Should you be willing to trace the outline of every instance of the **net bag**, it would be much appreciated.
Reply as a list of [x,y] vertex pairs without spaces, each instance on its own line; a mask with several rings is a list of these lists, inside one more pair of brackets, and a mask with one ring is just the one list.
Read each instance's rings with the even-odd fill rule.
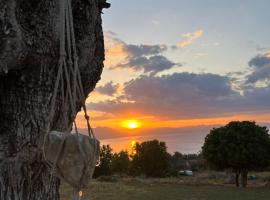
[[69,134],[61,132],[53,131],[48,134],[44,144],[45,150],[45,158],[50,166],[54,168],[56,176],[68,183],[74,188],[79,190],[86,187],[91,179],[96,165],[99,157],[99,141],[94,138],[81,134]]

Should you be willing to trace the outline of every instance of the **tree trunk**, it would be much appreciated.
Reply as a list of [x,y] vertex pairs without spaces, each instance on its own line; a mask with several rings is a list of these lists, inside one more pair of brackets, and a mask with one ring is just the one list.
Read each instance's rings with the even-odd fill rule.
[[237,170],[235,174],[235,183],[236,187],[239,187],[239,171]]
[[[59,200],[59,192],[58,192],[60,181],[54,176],[50,182],[50,172],[43,158],[42,152],[43,140],[45,133],[45,128],[49,122],[47,118],[49,111],[56,75],[59,53],[59,0],[0,0],[0,200]],[[79,61],[84,90],[86,95],[92,91],[100,77],[103,67],[104,53],[103,34],[101,24],[101,8],[97,0],[72,0],[74,16],[74,20],[76,39]],[[60,131],[64,131],[65,123],[63,120],[61,101],[58,96],[56,103],[56,114],[53,119],[52,129]],[[72,122],[71,116],[69,116],[70,110],[67,113],[68,124]]]
[[231,170],[226,170],[226,176],[227,176],[224,183],[227,184],[235,184],[235,176],[233,172],[233,170],[229,169]]
[[241,187],[246,187],[247,185],[247,181],[248,171],[244,170],[242,171],[241,172]]

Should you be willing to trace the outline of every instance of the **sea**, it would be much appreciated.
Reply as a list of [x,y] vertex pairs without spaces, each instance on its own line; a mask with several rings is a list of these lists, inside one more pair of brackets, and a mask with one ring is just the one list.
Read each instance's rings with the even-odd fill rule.
[[110,145],[114,152],[118,152],[122,150],[126,150],[130,152],[132,148],[136,142],[140,143],[146,141],[157,139],[157,140],[165,142],[167,147],[167,151],[172,154],[175,152],[179,152],[183,154],[196,154],[200,152],[203,145],[206,134],[198,133],[171,133],[169,134],[163,134],[155,135],[155,134],[139,136],[121,137],[122,138],[105,139],[101,140],[101,144],[104,145]]

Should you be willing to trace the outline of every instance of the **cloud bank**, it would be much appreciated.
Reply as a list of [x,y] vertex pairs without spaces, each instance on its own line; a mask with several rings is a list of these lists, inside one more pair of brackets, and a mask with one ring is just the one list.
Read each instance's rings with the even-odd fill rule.
[[[108,46],[107,53],[110,62],[108,66],[111,70],[118,69],[131,69],[135,71],[141,71],[142,75],[127,82],[121,85],[121,92],[114,96],[119,87],[116,83],[110,82],[101,87],[97,87],[97,92],[114,97],[113,99],[105,100],[89,104],[89,108],[92,110],[109,114],[117,118],[124,115],[124,113],[131,113],[141,116],[150,116],[172,120],[181,119],[191,119],[228,116],[237,115],[265,113],[270,111],[270,52],[258,55],[250,60],[248,64],[249,68],[249,73],[243,72],[234,73],[223,75],[208,73],[200,73],[174,72],[161,76],[160,72],[181,66],[181,64],[173,62],[164,55],[168,48],[166,45],[141,45],[127,44],[119,39],[112,33],[107,33]],[[178,43],[178,48],[184,47],[191,44],[202,36],[204,30],[199,30],[192,33],[185,34],[186,40],[182,41]]]
[[183,119],[202,118],[219,116],[226,116],[238,114],[257,113],[269,111],[270,105],[270,90],[268,87],[264,88],[258,88],[246,91],[242,94],[232,89],[231,83],[229,77],[213,74],[176,73],[171,75],[165,75],[160,77],[154,76],[143,76],[126,83],[124,89],[124,95],[112,101],[100,102],[91,105],[91,109],[97,110],[114,114],[116,116],[131,111],[136,111],[142,115],[151,116],[156,116],[160,118],[179,119]]

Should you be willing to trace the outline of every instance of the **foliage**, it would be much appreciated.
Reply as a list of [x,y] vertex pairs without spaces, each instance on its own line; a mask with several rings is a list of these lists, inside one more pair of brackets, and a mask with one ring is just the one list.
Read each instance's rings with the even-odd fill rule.
[[241,174],[242,172],[246,177],[248,170],[261,170],[269,165],[270,157],[270,138],[266,127],[262,127],[258,125],[254,122],[245,121],[241,122],[235,121],[237,122],[231,122],[227,125],[223,127],[212,129],[205,139],[205,142],[202,151],[203,156],[210,168],[217,170],[232,169],[237,173]]
[[113,173],[123,174],[127,174],[130,166],[130,160],[129,155],[127,151],[122,151],[118,153],[116,153],[113,155],[112,164],[112,169]]
[[171,169],[170,169],[172,177],[173,176],[177,176],[179,171],[182,170],[186,170],[197,171],[201,170],[205,168],[201,154],[182,154],[178,152],[176,152],[171,156],[170,157],[170,165]]
[[112,163],[113,157],[112,148],[108,145],[104,145],[101,147],[100,154],[100,161],[99,165],[95,168],[94,176],[95,178],[104,175],[111,175],[112,173]]
[[152,177],[177,176],[178,172],[181,170],[189,169],[190,170],[196,171],[202,168],[200,156],[196,154],[190,154],[184,155],[176,151],[173,156],[167,152],[167,148],[165,142],[160,142],[156,140],[152,141],[148,141],[141,144],[137,143],[132,151],[131,155],[126,151],[122,151],[118,153],[113,153],[112,148],[108,145],[102,145],[100,152],[100,163],[96,168],[94,174],[94,178],[100,177],[104,177],[116,174],[142,175],[143,174]]
[[186,169],[186,162],[187,162],[184,158],[182,154],[178,152],[176,152],[171,156],[170,157],[170,174],[173,176],[177,176],[179,171],[182,170]]
[[135,148],[136,154],[134,154],[132,158],[131,169],[131,173],[136,174],[144,174],[151,177],[163,177],[167,175],[169,171],[169,156],[167,152],[167,148],[165,142],[160,142],[157,140],[152,140],[154,141],[150,141],[144,142],[140,144],[137,143]]

